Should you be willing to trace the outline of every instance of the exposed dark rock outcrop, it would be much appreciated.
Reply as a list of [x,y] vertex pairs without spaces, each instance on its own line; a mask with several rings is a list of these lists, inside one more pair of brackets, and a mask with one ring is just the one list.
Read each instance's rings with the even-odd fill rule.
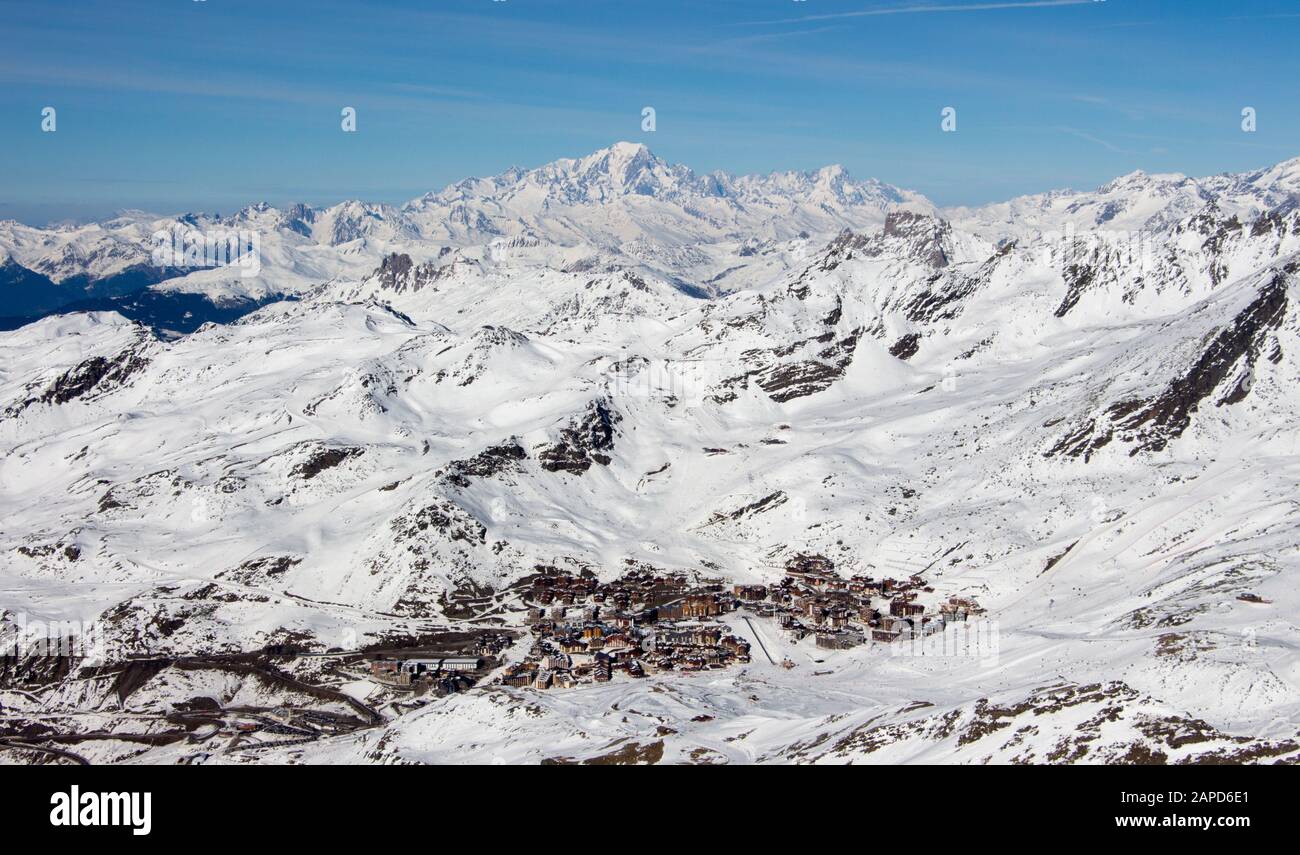
[[245,561],[235,568],[217,574],[216,578],[226,581],[231,581],[244,585],[260,585],[284,575],[288,571],[302,562],[302,557],[286,556],[266,556]]
[[914,323],[930,323],[937,320],[955,318],[961,313],[965,299],[972,295],[982,281],[980,275],[972,276],[962,276],[950,279],[937,274],[928,280],[926,290],[913,298],[905,308],[905,316]]
[[513,440],[486,449],[475,457],[453,461],[445,468],[445,477],[450,483],[463,488],[470,486],[471,478],[486,478],[495,476],[512,468],[519,462],[527,458],[526,450]]
[[902,241],[907,244],[909,257],[933,268],[946,267],[949,263],[949,247],[951,243],[951,227],[946,221],[929,215],[907,211],[892,211],[887,214],[882,234],[884,238]]
[[917,333],[909,333],[899,338],[889,349],[890,354],[899,359],[905,361],[909,359],[918,352],[921,336]]
[[608,465],[612,458],[606,453],[614,448],[615,426],[622,418],[601,399],[589,405],[584,415],[562,430],[560,440],[543,448],[538,457],[543,468],[552,472],[564,471],[579,474],[586,473],[593,463]]
[[[745,362],[759,367],[723,381],[720,390],[709,398],[719,404],[735,400],[739,390],[745,388],[752,377],[772,400],[782,403],[824,391],[843,375],[852,362],[861,333],[858,328],[836,340],[833,330],[783,347],[747,351],[743,355]],[[801,352],[806,353],[806,358],[791,360],[785,358]]]
[[1064,317],[1078,302],[1083,293],[1092,285],[1096,278],[1096,269],[1090,264],[1073,263],[1066,266],[1062,273],[1062,277],[1066,285],[1066,293],[1054,314],[1057,318]]
[[78,399],[91,399],[120,388],[148,365],[149,361],[144,354],[144,345],[142,340],[112,356],[97,356],[84,360],[63,373],[38,395],[14,404],[5,410],[5,417],[13,417],[35,404],[61,404]]
[[418,266],[414,264],[410,256],[403,253],[393,253],[384,258],[374,274],[384,289],[398,293],[418,291],[434,283],[444,275],[443,270],[431,261]]
[[[416,510],[413,514],[400,516],[393,521],[392,527],[398,541],[419,540],[420,533],[432,530],[439,532],[451,541],[459,541],[471,544],[483,544],[486,540],[486,527],[460,507],[446,500],[441,500]],[[418,551],[414,543],[411,548]]]
[[307,460],[297,465],[293,471],[294,475],[305,480],[310,480],[325,470],[336,467],[347,460],[362,454],[364,449],[357,447],[335,447],[315,450]]
[[857,255],[870,258],[886,256],[904,257],[937,270],[948,266],[950,262],[952,238],[950,224],[944,220],[925,214],[908,211],[893,211],[888,213],[881,233],[866,235],[858,234],[846,229],[828,244],[824,253],[813,269],[823,272],[834,270],[842,263]]
[[784,491],[778,490],[753,502],[727,513],[713,513],[709,523],[717,523],[726,520],[735,520],[772,510],[779,507],[788,501],[788,496]]

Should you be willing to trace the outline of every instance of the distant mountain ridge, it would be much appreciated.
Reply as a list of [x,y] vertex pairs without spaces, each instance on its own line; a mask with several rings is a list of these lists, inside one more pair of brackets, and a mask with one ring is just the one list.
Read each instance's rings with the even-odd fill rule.
[[[757,175],[702,174],[658,158],[642,143],[620,142],[582,157],[561,159],[532,169],[513,167],[493,177],[465,179],[397,206],[352,200],[321,208],[298,203],[282,210],[260,202],[223,217],[198,213],[166,218],[132,210],[99,223],[36,228],[9,221],[0,222],[0,316],[15,322],[82,307],[106,308],[147,288],[155,292],[138,318],[185,320],[181,329],[233,318],[232,307],[254,308],[280,295],[300,294],[334,283],[354,293],[389,256],[404,255],[419,265],[465,264],[499,266],[527,256],[541,266],[582,264],[636,271],[638,276],[664,279],[685,293],[706,297],[767,283],[797,267],[803,254],[845,229],[860,232],[880,228],[894,211],[941,217],[954,230],[990,242],[1059,240],[1076,233],[1163,234],[1195,215],[1206,221],[1252,220],[1269,211],[1286,211],[1300,199],[1300,157],[1255,171],[1196,179],[1178,174],[1129,173],[1090,191],[1058,190],[972,208],[940,209],[923,196],[874,179],[856,180],[841,166]],[[229,268],[159,268],[150,255],[152,235],[181,228],[210,234],[245,229],[259,236],[263,270],[250,279]]]

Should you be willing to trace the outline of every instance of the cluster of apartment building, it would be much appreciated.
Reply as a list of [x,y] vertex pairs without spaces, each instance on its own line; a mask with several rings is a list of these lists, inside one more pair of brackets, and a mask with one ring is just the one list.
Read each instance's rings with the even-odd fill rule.
[[539,688],[564,688],[587,682],[607,682],[620,673],[633,678],[659,671],[701,671],[749,661],[749,646],[715,618],[738,607],[737,597],[720,583],[690,584],[683,574],[659,574],[646,570],[633,570],[614,582],[602,583],[587,575],[578,576],[556,571],[542,573],[522,592],[535,642],[523,661],[507,667],[501,677],[503,684]]
[[[524,658],[503,668],[498,681],[504,685],[547,689],[606,682],[620,675],[635,678],[666,671],[698,672],[751,662],[750,643],[734,634],[721,617],[740,608],[775,621],[792,642],[813,635],[820,649],[847,649],[871,642],[886,643],[938,632],[947,625],[984,612],[972,598],[939,598],[920,574],[905,578],[841,577],[827,558],[801,555],[790,560],[779,583],[725,585],[715,580],[689,580],[685,574],[635,568],[612,582],[602,582],[590,571],[577,574],[547,567],[518,586],[532,644]],[[384,685],[442,694],[463,691],[497,665],[496,655],[515,639],[504,633],[484,633],[476,640],[472,655],[424,655],[414,653],[371,659],[371,677]]]
[[935,602],[934,589],[918,574],[902,580],[858,575],[847,578],[838,575],[829,561],[819,556],[798,556],[787,564],[785,577],[777,585],[736,585],[734,591],[739,602],[757,614],[774,618],[791,640],[798,641],[812,634],[818,647],[826,649],[847,649],[872,641],[884,643],[940,631],[949,623],[964,620],[983,611],[972,598],[952,597],[942,602]]

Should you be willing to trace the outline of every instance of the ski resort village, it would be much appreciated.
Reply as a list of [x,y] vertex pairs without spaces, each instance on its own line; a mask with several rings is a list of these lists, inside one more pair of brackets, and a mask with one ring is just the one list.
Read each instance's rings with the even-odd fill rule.
[[[719,581],[644,568],[629,570],[613,582],[602,582],[590,571],[574,574],[546,566],[501,593],[464,598],[455,605],[477,616],[452,629],[364,650],[315,651],[280,642],[251,653],[205,657],[160,657],[133,651],[121,668],[90,669],[89,680],[108,683],[123,701],[163,668],[253,682],[289,695],[300,692],[318,703],[315,709],[295,705],[221,704],[201,695],[175,706],[148,733],[120,734],[100,731],[54,736],[34,717],[5,742],[14,749],[79,760],[78,746],[117,742],[146,747],[171,746],[178,763],[205,762],[217,754],[251,757],[370,728],[448,695],[491,684],[527,690],[561,690],[592,683],[738,668],[749,664],[755,652],[769,664],[785,669],[816,667],[829,652],[923,638],[975,619],[983,611],[969,598],[951,597],[941,602],[919,574],[904,579],[839,576],[825,556],[801,555],[792,558],[776,585],[726,585]],[[61,638],[43,659],[33,660],[18,638],[3,660],[15,691],[39,690],[57,673],[30,667],[36,660],[71,668],[76,661],[72,638]],[[939,655],[953,655],[955,648],[942,646]]]
[[[581,682],[607,682],[618,673],[633,677],[671,671],[694,672],[751,662],[752,642],[734,633],[728,615],[745,621],[768,663],[776,664],[749,615],[772,621],[792,644],[814,635],[816,647],[829,650],[849,649],[870,641],[889,642],[942,631],[948,621],[964,621],[979,608],[971,600],[954,597],[927,616],[919,592],[933,593],[918,576],[903,582],[856,577],[847,581],[834,573],[824,556],[799,556],[778,585],[725,585],[715,582],[691,587],[683,575],[658,576],[648,571],[631,572],[613,584],[599,584],[593,576],[538,575],[524,597],[531,606],[527,619],[535,639],[525,661],[507,667],[501,679],[506,685],[564,689]],[[784,657],[779,664],[792,669],[796,663]]]

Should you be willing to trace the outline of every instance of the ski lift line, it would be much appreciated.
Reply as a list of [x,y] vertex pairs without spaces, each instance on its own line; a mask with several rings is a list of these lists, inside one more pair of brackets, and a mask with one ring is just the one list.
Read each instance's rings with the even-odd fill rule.
[[751,619],[747,616],[742,616],[749,627],[755,639],[772,665],[777,664],[766,647],[761,636],[753,624]]

